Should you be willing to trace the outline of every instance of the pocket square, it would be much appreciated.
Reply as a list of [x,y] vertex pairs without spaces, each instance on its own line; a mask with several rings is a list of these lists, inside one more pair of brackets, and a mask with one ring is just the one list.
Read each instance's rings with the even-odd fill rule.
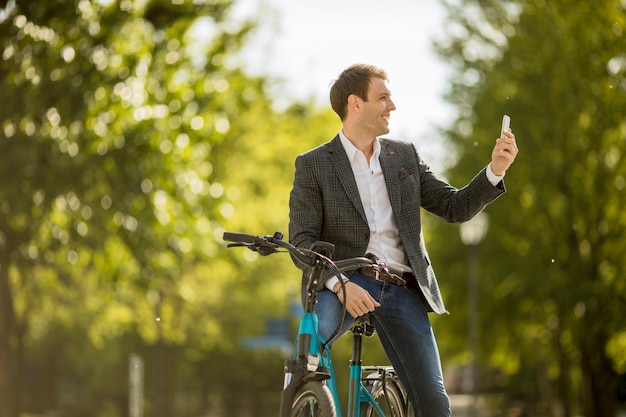
[[399,176],[400,180],[401,180],[409,176],[409,175],[408,171],[404,168],[401,168],[399,172]]

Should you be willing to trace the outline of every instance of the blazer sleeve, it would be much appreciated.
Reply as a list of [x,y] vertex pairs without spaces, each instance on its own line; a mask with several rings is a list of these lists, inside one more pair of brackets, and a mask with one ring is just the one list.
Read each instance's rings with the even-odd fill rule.
[[461,223],[469,220],[481,211],[489,204],[506,191],[503,181],[496,186],[490,183],[486,174],[486,166],[465,186],[458,189],[437,178],[415,151],[418,162],[419,175],[421,187],[421,204],[424,209],[442,218],[448,222]]
[[301,155],[296,158],[295,165],[295,173],[293,187],[290,194],[289,205],[289,239],[291,243],[298,247],[308,248],[317,240],[321,234],[323,219],[323,196],[322,191],[315,178],[315,172],[316,168],[313,161],[305,155]]

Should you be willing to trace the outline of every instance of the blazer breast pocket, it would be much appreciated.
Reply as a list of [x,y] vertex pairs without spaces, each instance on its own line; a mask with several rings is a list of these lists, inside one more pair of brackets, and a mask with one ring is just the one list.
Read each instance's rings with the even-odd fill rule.
[[403,203],[415,203],[419,205],[420,201],[420,186],[415,175],[405,171],[406,175],[402,175],[403,171],[401,169],[400,174],[401,178],[400,183],[400,187],[402,199]]

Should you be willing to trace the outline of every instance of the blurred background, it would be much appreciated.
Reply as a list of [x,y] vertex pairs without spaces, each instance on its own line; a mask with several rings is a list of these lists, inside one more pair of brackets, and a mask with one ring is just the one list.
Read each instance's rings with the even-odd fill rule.
[[[226,249],[221,237],[224,230],[258,234],[287,233],[289,196],[295,156],[334,137],[341,125],[326,101],[330,82],[349,64],[365,61],[388,70],[397,111],[392,114],[392,137],[412,141],[436,173],[460,188],[488,163],[503,113],[510,115],[521,153],[505,178],[508,192],[488,207],[482,220],[460,228],[424,213],[427,245],[451,315],[433,318],[448,388],[455,404],[472,404],[476,416],[616,417],[626,409],[626,161],[626,4],[623,0],[569,1],[424,0],[419,2],[355,0],[59,0],[52,2],[1,0],[0,17],[0,417],[106,417],[277,416],[283,363],[288,354],[299,310],[299,272],[285,255],[262,259],[249,251]],[[351,341],[345,336],[333,348],[340,378],[346,376]],[[365,360],[372,365],[386,363],[376,338],[366,341]]]

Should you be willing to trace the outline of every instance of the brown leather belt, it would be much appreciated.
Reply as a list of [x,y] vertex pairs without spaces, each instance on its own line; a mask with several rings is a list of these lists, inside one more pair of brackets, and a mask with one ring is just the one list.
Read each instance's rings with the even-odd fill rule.
[[[401,286],[405,286],[409,288],[417,288],[417,283],[414,274],[407,272],[390,273],[385,271],[381,271],[369,266],[359,268],[358,272],[369,277],[396,285]],[[402,279],[400,281],[398,277]]]

